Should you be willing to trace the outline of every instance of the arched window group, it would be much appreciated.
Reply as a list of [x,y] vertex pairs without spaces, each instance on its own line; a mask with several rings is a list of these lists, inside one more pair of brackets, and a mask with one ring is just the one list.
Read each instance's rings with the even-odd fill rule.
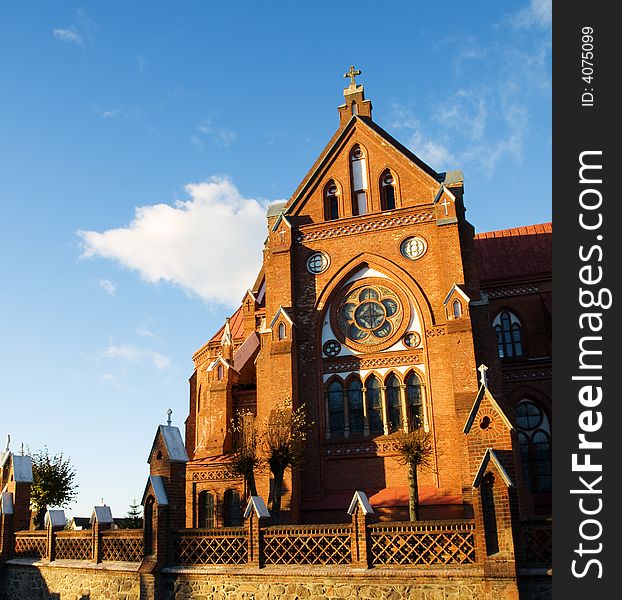
[[495,317],[492,324],[496,334],[497,339],[498,351],[500,358],[519,358],[523,356],[523,344],[521,323],[517,316],[505,309]]
[[331,379],[326,386],[326,437],[358,435],[371,436],[386,434],[401,430],[409,431],[422,427],[424,423],[423,401],[423,388],[420,378],[411,371],[402,382],[396,373],[389,373],[382,381],[375,373],[363,380],[356,374],[345,381],[338,377]]
[[[367,168],[367,160],[364,149],[357,144],[352,149],[349,155],[350,167],[351,201],[351,213],[355,216],[367,214],[370,209]],[[344,207],[341,198],[341,187],[334,179],[330,179],[324,187],[323,197],[324,205],[324,217],[326,221],[335,220],[343,216]],[[382,211],[392,210],[397,207],[397,196],[395,174],[389,169],[385,169],[382,173],[379,180],[380,207]]]
[[240,526],[243,524],[242,503],[240,492],[234,489],[227,489],[219,502],[216,496],[213,492],[206,490],[201,491],[197,497],[197,527],[202,528],[213,528],[221,525],[226,527],[233,526]]
[[522,462],[524,480],[533,492],[550,492],[552,483],[551,446],[551,430],[548,418],[540,406],[528,399],[524,399],[516,405],[516,416],[519,444]]

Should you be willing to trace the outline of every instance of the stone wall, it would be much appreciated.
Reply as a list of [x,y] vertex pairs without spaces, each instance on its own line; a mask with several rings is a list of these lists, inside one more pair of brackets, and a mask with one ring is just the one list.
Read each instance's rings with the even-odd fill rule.
[[[474,568],[469,572],[448,569],[442,570],[375,569],[368,571],[346,567],[286,567],[274,566],[261,569],[245,567],[227,569],[219,567],[184,569],[168,569],[156,576],[159,600],[240,600],[305,599],[312,600],[348,598],[402,600],[519,600],[515,580],[502,578],[484,579],[479,569]],[[154,600],[154,585],[139,573],[137,565],[121,564],[103,567],[80,561],[73,561],[51,566],[42,561],[36,565],[25,560],[14,560],[0,566],[0,600]],[[539,578],[537,582],[524,582],[521,586],[520,600],[548,600],[550,596],[551,578]]]
[[136,565],[127,568],[119,567],[117,569],[103,568],[99,565],[91,565],[84,561],[57,561],[57,562],[78,563],[79,567],[65,565],[45,566],[34,566],[25,561],[13,561],[0,567],[0,600],[98,600],[102,599],[127,600],[140,600],[140,580]]

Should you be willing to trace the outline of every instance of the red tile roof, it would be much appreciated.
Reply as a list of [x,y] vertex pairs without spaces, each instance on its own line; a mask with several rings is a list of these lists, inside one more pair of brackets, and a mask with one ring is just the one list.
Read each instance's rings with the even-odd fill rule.
[[[233,314],[230,318],[230,326],[231,334],[234,340],[241,339],[244,337],[244,330],[242,310],[243,306],[240,306]],[[225,325],[223,324],[213,337],[209,341],[208,343],[220,341],[224,332]]]
[[546,223],[476,234],[475,239],[475,247],[479,263],[481,281],[486,281],[525,277],[550,273],[552,268],[552,223]]

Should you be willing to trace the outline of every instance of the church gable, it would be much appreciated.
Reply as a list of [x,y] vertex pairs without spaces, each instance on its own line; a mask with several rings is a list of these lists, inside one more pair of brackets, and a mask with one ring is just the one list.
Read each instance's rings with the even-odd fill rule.
[[502,441],[509,441],[509,436],[513,428],[512,424],[492,395],[488,389],[485,372],[487,368],[484,364],[479,367],[481,375],[481,384],[474,403],[468,417],[464,428],[463,433],[475,437],[480,438],[480,442],[485,445],[498,444]]
[[286,213],[301,219],[300,224],[315,223],[433,203],[438,192],[440,176],[412,155],[408,155],[395,145],[391,137],[368,119],[355,117],[351,120],[338,137],[322,154],[286,207]]

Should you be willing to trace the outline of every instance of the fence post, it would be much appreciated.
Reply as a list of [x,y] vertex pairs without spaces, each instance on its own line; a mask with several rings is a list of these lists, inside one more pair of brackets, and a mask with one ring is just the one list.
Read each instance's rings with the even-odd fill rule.
[[368,517],[359,507],[352,513],[351,554],[351,563],[353,567],[366,568],[370,568],[371,564],[371,556],[369,540]]
[[259,568],[264,567],[264,546],[263,527],[271,516],[262,498],[258,496],[251,496],[248,503],[244,514],[247,537],[247,564]]
[[47,536],[46,553],[47,557],[50,562],[54,561],[56,558],[56,537],[53,524],[49,523],[47,529]]
[[363,491],[356,491],[352,499],[348,512],[352,519],[351,546],[351,562],[352,566],[362,568],[370,568],[372,561],[370,546],[370,537],[368,525],[370,515],[374,513],[373,509],[366,495]]
[[14,529],[13,524],[13,511],[12,494],[3,491],[0,495],[0,564],[10,558],[13,552]]
[[104,505],[94,507],[91,518],[92,528],[92,558],[93,562],[98,563],[102,562],[102,530],[111,528],[114,522],[111,511],[109,506]]

